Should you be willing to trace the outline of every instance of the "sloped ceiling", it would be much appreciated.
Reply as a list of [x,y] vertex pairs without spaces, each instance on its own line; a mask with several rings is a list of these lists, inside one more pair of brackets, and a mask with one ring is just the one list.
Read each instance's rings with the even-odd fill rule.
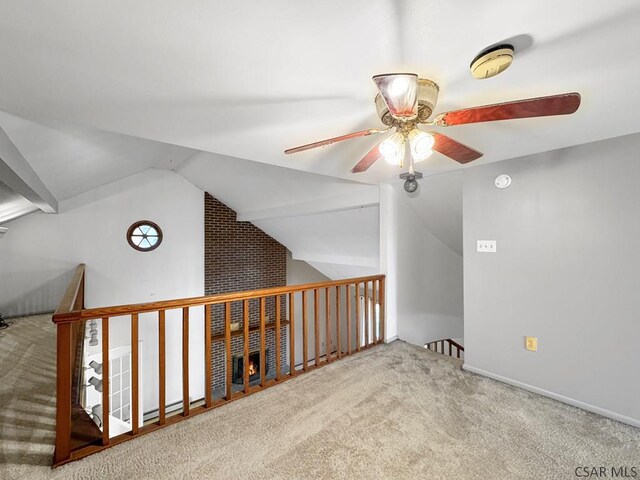
[[[374,111],[372,74],[391,71],[413,71],[440,83],[439,111],[468,106],[576,90],[584,96],[581,109],[571,117],[524,120],[458,127],[449,131],[454,137],[486,153],[481,162],[491,162],[640,131],[640,91],[636,86],[640,64],[632,59],[634,45],[640,44],[640,5],[637,1],[549,0],[452,2],[447,0],[371,0],[307,2],[276,0],[268,2],[185,1],[153,0],[96,2],[19,0],[4,0],[0,6],[0,110],[44,124],[61,121],[210,152],[371,183],[390,182],[397,177],[397,169],[380,162],[366,174],[354,177],[346,172],[379,139],[365,138],[290,157],[283,154],[284,148],[378,124]],[[469,76],[468,65],[477,52],[488,45],[520,35],[514,66],[491,80],[476,81]],[[462,167],[436,154],[423,169],[427,175]],[[70,169],[61,163],[59,172]]]

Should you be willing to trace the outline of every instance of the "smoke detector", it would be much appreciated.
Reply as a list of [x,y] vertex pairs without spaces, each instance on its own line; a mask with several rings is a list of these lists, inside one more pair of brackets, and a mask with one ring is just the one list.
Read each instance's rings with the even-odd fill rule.
[[487,48],[475,57],[470,66],[471,72],[474,78],[479,79],[483,79],[490,78],[497,75],[507,69],[512,64],[514,53],[514,47],[509,44],[501,44]]

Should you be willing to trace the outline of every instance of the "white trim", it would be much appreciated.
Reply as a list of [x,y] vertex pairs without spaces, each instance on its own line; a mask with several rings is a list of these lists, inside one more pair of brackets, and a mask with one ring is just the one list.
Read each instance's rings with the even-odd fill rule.
[[465,364],[463,367],[464,370],[507,384],[553,399],[572,406],[615,420],[640,429],[640,420],[629,417],[574,399],[524,383],[505,377]]
[[386,339],[385,342],[386,343],[390,343],[400,339],[398,335],[395,335],[391,337]]

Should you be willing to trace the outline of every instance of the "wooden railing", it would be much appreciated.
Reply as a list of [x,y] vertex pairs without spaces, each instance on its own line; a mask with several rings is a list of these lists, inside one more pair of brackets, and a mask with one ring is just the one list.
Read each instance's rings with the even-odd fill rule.
[[[76,277],[68,289],[76,293],[73,308],[61,307],[53,317],[58,336],[56,438],[54,467],[75,460],[256,392],[383,342],[385,337],[385,277],[381,275],[174,300],[100,308],[85,309],[79,299],[84,291],[84,269],[80,281]],[[72,384],[77,339],[71,332],[82,329],[85,321],[101,320],[102,366],[102,427],[99,438],[78,430]],[[131,348],[131,388],[130,431],[116,436],[110,436],[109,379],[109,319],[124,316],[129,323]],[[140,378],[139,359],[140,318],[142,314],[157,314],[158,352],[158,414],[146,422],[140,416],[140,387],[146,379]],[[181,311],[182,410],[176,414],[168,414],[166,396],[167,323],[173,321],[166,316],[172,310]],[[199,307],[203,308],[204,376],[204,398],[191,400],[189,383],[190,355],[189,324],[192,313]],[[255,380],[250,380],[249,368],[242,369],[242,384],[236,385],[232,378],[232,338],[242,337],[242,355],[245,368],[250,358],[250,336],[258,333],[259,370]],[[274,329],[275,373],[266,371],[266,332]],[[218,396],[214,396],[213,379],[215,373],[224,375],[224,388]],[[223,363],[213,361],[213,344],[224,343]],[[222,323],[221,331],[211,331],[214,312]],[[296,347],[302,347],[301,361],[296,365]],[[313,359],[310,354],[310,329],[313,333]],[[301,345],[296,345],[296,331],[301,331]],[[267,304],[274,320],[267,323]],[[290,359],[287,367],[281,363],[286,358]],[[288,335],[288,342],[283,342],[282,335]],[[327,345],[320,345],[323,335]]]
[[461,352],[464,352],[464,347],[458,343],[451,339],[443,339],[441,340],[433,341],[426,344],[424,347],[430,350],[450,356],[453,356],[453,348],[457,349],[456,350],[456,357],[461,359]]

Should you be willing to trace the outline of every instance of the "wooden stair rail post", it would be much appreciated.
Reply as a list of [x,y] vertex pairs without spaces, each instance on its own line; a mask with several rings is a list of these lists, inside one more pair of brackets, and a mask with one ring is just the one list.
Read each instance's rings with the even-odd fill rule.
[[319,292],[317,288],[314,291],[314,324],[315,358],[315,366],[316,368],[320,366],[320,339],[319,316]]
[[380,289],[380,305],[379,309],[380,313],[380,322],[381,342],[385,342],[386,338],[385,324],[386,306],[385,278],[383,275],[379,281]]
[[260,301],[260,309],[259,313],[260,329],[260,354],[260,366],[259,370],[260,378],[260,385],[264,388],[266,384],[266,343],[265,320],[266,310],[265,306],[266,298],[261,296]]
[[340,360],[342,356],[341,347],[341,336],[340,313],[340,296],[341,290],[340,286],[335,286],[336,296],[336,328],[337,350],[337,356]]
[[211,324],[211,304],[206,304],[204,310],[204,323],[205,359],[205,380],[204,384],[205,392],[205,407],[210,408],[212,405],[212,342],[211,335],[212,337]]
[[[303,341],[302,339],[303,347],[303,369],[305,372],[308,371],[308,338],[307,299],[307,291],[302,291],[302,325]],[[292,360],[292,363],[295,363],[295,360]]]
[[378,344],[378,332],[377,334],[378,326],[378,316],[379,308],[377,308],[377,300],[378,296],[377,295],[378,281],[372,281],[372,315],[371,313],[372,319],[372,336],[373,344]]
[[331,331],[330,312],[331,314],[330,306],[330,302],[329,287],[326,287],[325,290],[325,360],[327,363],[331,363],[332,349],[332,336]]
[[295,299],[294,292],[290,292],[288,295],[289,299],[289,319],[290,361],[290,377],[294,377],[296,375],[295,364],[295,314],[294,301]]
[[72,425],[71,406],[72,402],[71,397],[72,369],[72,323],[63,323],[56,326],[57,334],[56,342],[57,346],[57,352],[56,367],[57,371],[56,384],[56,433],[54,463],[59,463],[70,458],[71,450],[71,433]]
[[189,307],[184,307],[182,313],[183,313],[182,338],[183,342],[182,347],[182,365],[183,387],[183,416],[190,416],[189,379]]
[[226,301],[224,305],[225,315],[225,354],[226,388],[226,398],[229,402],[233,397],[232,386],[232,371],[233,367],[232,363],[231,344],[231,303]]
[[110,369],[109,348],[109,317],[102,318],[102,404],[103,411],[102,416],[103,433],[102,444],[105,445],[109,445],[110,439],[109,423],[110,411],[109,384]]
[[365,348],[369,348],[369,342],[370,338],[369,333],[370,322],[369,321],[370,309],[369,307],[368,282],[364,282],[364,326],[365,344]]
[[276,381],[281,381],[281,362],[280,358],[281,354],[281,349],[280,345],[281,339],[281,335],[280,331],[281,325],[280,321],[281,297],[280,295],[276,295],[275,300],[275,344],[276,354]]
[[166,338],[165,334],[166,330],[165,311],[161,309],[158,313],[158,326],[159,340],[158,342],[159,362],[159,416],[158,425],[164,425],[166,420]]
[[249,394],[249,325],[249,302],[246,298],[243,302],[243,337],[244,341],[243,370],[243,375],[244,393]]
[[352,354],[351,324],[351,289],[350,285],[345,286],[346,299],[345,297],[346,317],[347,352],[348,356]]
[[132,398],[131,411],[132,427],[131,434],[136,436],[139,432],[140,421],[139,416],[139,345],[138,314],[135,313],[131,315],[131,335],[132,349],[131,366]]
[[360,304],[359,297],[360,299],[359,290],[359,283],[355,283],[355,305],[356,327],[356,352],[360,352],[361,348],[360,341]]

